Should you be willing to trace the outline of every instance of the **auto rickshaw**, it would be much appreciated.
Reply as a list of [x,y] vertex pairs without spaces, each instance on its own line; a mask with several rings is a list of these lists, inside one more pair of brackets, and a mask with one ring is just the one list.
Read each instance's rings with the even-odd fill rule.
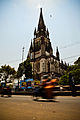
[[53,94],[53,89],[55,86],[56,81],[57,83],[57,79],[51,79],[50,77],[46,76],[44,76],[43,79],[42,79],[40,84],[38,88],[34,89],[33,96],[34,98],[35,96],[37,100],[39,97],[40,97],[44,99],[53,99],[54,95]]

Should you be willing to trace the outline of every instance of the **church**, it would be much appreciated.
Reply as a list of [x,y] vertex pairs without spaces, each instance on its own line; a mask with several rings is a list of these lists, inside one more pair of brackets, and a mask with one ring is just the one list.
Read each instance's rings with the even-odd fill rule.
[[40,13],[38,25],[37,30],[35,27],[34,33],[34,37],[32,41],[31,39],[31,44],[29,49],[28,56],[26,57],[30,58],[31,61],[33,74],[35,75],[37,79],[41,79],[43,75],[48,75],[52,78],[57,77],[59,77],[64,74],[65,68],[66,70],[67,65],[63,64],[63,61],[60,62],[60,56],[59,51],[57,46],[56,51],[56,56],[53,55],[53,49],[50,41],[48,28],[46,28],[46,26],[44,22],[42,10],[42,8],[40,8]]

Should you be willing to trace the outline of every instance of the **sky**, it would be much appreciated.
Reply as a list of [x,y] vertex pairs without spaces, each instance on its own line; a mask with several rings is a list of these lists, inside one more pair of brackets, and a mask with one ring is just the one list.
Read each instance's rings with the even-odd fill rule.
[[42,8],[44,21],[47,28],[48,28],[50,35],[50,40],[52,44],[53,49],[53,53],[55,56],[56,52],[57,45],[60,53],[60,59],[61,59],[65,62],[70,64],[70,65],[74,64],[74,61],[76,61],[80,55],[80,0],[0,0],[0,66],[5,65],[5,64],[15,68],[17,71],[17,69],[19,65],[22,61],[22,49],[24,46],[24,60],[26,60],[27,56],[31,41],[31,38],[33,41],[34,35],[34,30],[36,26],[36,29],[38,24],[40,12],[40,8]]

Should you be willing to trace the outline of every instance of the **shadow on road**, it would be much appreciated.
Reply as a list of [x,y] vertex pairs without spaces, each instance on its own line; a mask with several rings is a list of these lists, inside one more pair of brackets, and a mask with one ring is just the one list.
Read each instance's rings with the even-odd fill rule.
[[5,95],[6,96],[0,96],[3,98],[11,98],[13,96],[9,96]]
[[55,100],[56,99],[35,99],[37,98],[33,99],[34,101],[41,102],[60,102]]

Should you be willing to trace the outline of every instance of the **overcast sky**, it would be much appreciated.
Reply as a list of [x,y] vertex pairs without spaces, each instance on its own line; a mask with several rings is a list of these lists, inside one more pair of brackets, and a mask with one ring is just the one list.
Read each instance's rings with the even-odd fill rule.
[[32,39],[34,38],[34,31],[35,27],[37,27],[39,19],[40,10],[41,6],[43,11],[43,16],[46,27],[49,29],[50,36],[50,40],[52,44],[53,50],[53,54],[55,55],[56,50],[56,46],[58,46],[60,54],[60,59],[62,59],[65,63],[65,61],[68,63],[73,64],[75,60],[77,60],[80,55],[80,0],[0,0],[0,66],[5,64],[8,65],[8,64],[13,67],[17,69],[20,62],[21,64],[22,60],[22,50],[23,46],[25,47],[24,52],[24,60],[26,59],[28,51],[30,46],[31,40]]

